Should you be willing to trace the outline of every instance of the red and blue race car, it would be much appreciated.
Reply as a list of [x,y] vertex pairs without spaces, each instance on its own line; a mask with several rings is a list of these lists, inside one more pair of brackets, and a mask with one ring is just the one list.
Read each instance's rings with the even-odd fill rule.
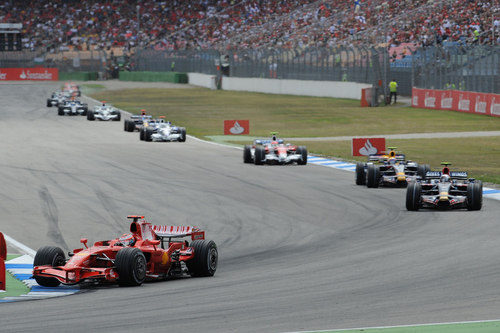
[[122,286],[137,286],[148,280],[157,280],[188,274],[192,276],[213,276],[217,268],[218,258],[218,250],[214,241],[205,239],[205,232],[195,227],[189,226],[157,226],[145,221],[143,216],[132,215],[127,217],[133,220],[130,225],[130,233],[115,239],[95,242],[93,246],[87,248],[87,239],[80,239],[85,248],[76,249],[69,253],[70,259],[66,260],[64,253],[59,247],[47,246],[43,247],[38,250],[34,259],[33,276],[39,285],[49,287],[54,287],[60,284],[72,285],[83,282],[90,282],[97,283],[104,282],[117,283]]

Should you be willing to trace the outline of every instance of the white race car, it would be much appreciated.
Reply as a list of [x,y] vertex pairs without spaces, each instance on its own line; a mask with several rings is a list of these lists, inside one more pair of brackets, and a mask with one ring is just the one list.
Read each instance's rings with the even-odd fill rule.
[[50,98],[47,99],[47,107],[51,107],[53,106],[57,107],[60,105],[64,104],[65,101],[70,98],[71,95],[69,93],[65,92],[53,92]]
[[110,105],[106,105],[105,101],[103,104],[99,106],[94,106],[94,110],[88,111],[87,116],[87,120],[92,121],[96,119],[98,119],[104,121],[110,121],[108,120],[116,121],[120,121],[121,119],[121,114],[119,110]]
[[149,126],[143,129],[143,136],[144,140],[150,142],[152,141],[167,142],[173,141],[184,142],[186,141],[186,129],[182,127],[173,126],[170,122],[160,122],[155,124],[157,126]]
[[63,115],[83,115],[83,116],[87,115],[88,107],[86,103],[81,103],[80,101],[74,100],[68,100],[70,101],[66,101],[62,104],[63,105],[59,104],[58,109],[58,115],[62,116]]

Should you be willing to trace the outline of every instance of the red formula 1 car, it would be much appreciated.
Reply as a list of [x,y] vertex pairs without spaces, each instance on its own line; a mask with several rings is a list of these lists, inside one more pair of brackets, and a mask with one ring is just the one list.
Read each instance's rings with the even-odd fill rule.
[[[188,272],[191,276],[213,276],[217,268],[218,254],[216,244],[210,240],[205,240],[205,232],[195,227],[169,226],[154,226],[144,220],[142,216],[127,216],[133,220],[130,226],[130,233],[116,239],[96,242],[93,246],[87,247],[87,238],[80,241],[86,246],[69,253],[70,259],[66,260],[63,252],[59,247],[46,246],[39,249],[34,259],[33,275],[39,286],[54,287],[61,283],[69,285],[85,282],[116,282],[122,286],[139,286],[146,280],[156,280],[174,276],[181,276]],[[179,238],[191,237],[191,244],[185,239]]]

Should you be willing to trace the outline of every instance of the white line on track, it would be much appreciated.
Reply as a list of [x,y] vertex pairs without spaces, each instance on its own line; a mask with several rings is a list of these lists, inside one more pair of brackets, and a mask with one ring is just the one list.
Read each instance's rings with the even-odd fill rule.
[[21,243],[9,236],[5,234],[4,235],[5,239],[7,243],[13,247],[14,247],[19,250],[24,254],[26,254],[32,257],[33,257],[36,255],[36,251]]
[[433,326],[446,325],[457,325],[464,324],[485,323],[489,323],[496,322],[500,321],[500,319],[496,319],[494,320],[485,320],[473,321],[451,322],[433,323],[419,324],[403,325],[389,326],[367,327],[358,328],[336,329],[323,330],[303,331],[293,331],[281,332],[284,333],[323,333],[331,332],[354,331],[358,331],[378,329],[391,329],[396,328],[419,327]]

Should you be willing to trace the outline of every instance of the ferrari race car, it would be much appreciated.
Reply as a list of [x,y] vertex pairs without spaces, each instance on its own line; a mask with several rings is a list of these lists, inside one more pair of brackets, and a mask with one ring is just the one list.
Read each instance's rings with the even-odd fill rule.
[[58,107],[61,103],[61,106],[64,102],[65,101],[70,98],[71,95],[69,93],[65,92],[53,92],[51,95],[51,97],[47,99],[47,107],[51,107],[53,106]]
[[271,139],[255,139],[253,145],[244,145],[243,158],[244,163],[254,163],[255,165],[272,164],[282,164],[280,165],[296,163],[299,165],[306,165],[308,155],[306,146],[298,146],[284,143],[283,139],[277,139],[277,132],[273,132]]
[[124,122],[124,131],[131,132],[138,130],[139,132],[142,128],[147,127],[152,120],[152,116],[150,115],[146,115],[145,109],[141,110],[141,115],[133,115],[129,118],[131,119],[126,119]]
[[[205,232],[195,227],[169,226],[154,226],[144,220],[142,216],[128,216],[132,221],[130,227],[130,233],[116,239],[96,242],[91,247],[87,247],[87,239],[81,239],[81,243],[85,246],[68,253],[70,259],[66,260],[64,252],[59,247],[47,246],[40,248],[35,255],[34,261],[33,276],[39,285],[47,287],[54,287],[60,284],[72,285],[84,282],[96,283],[105,282],[112,283],[116,282],[121,286],[137,286],[148,280],[159,280],[188,274],[194,277],[213,276],[217,268],[218,258],[218,250],[214,241],[205,239]],[[186,238],[190,236],[190,243]]]
[[422,208],[435,208],[446,209],[465,208],[468,210],[480,210],[482,207],[482,199],[483,187],[482,182],[468,177],[467,172],[459,171],[450,171],[449,167],[450,163],[445,162],[442,171],[431,171],[427,172],[424,180],[410,183],[407,188],[406,201],[406,209],[412,211],[416,211]]
[[168,142],[172,141],[185,142],[186,140],[186,128],[182,127],[173,126],[170,122],[166,122],[162,119],[160,119],[155,122],[150,122],[147,127],[143,127],[140,132],[140,140],[159,142]]
[[61,105],[60,103],[58,106],[58,115],[62,116],[63,115],[83,115],[83,116],[87,115],[88,108],[87,104],[77,100],[71,99],[73,100],[67,100]]
[[116,121],[120,121],[121,119],[121,114],[119,110],[110,105],[106,105],[106,102],[102,102],[102,105],[98,106],[95,106],[93,110],[87,112],[87,120],[92,121],[93,121],[97,119],[104,121],[110,121],[108,120]]
[[420,165],[413,161],[405,160],[405,155],[396,153],[396,147],[389,147],[390,151],[384,154],[370,155],[367,163],[360,162],[356,163],[355,181],[357,185],[366,185],[370,188],[375,188],[381,186],[407,186],[408,183],[423,178],[430,169],[430,165]]

